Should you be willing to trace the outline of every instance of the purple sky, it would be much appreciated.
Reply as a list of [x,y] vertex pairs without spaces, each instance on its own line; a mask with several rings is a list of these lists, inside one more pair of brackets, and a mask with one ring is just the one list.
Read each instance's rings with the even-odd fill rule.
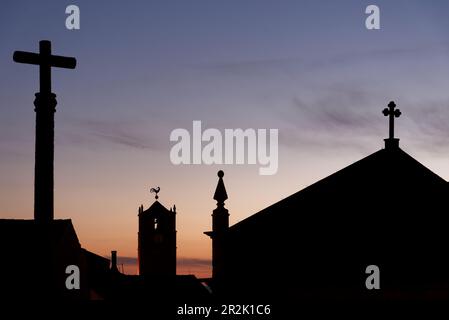
[[[32,218],[33,200],[34,126],[33,97],[38,88],[37,67],[12,63],[13,50],[37,51],[39,39],[51,39],[55,54],[75,56],[79,62],[76,70],[53,70],[53,90],[57,95],[55,169],[56,218],[72,218],[83,246],[103,255],[116,248],[121,255],[134,257],[137,249],[137,208],[142,203],[146,208],[153,200],[148,187],[161,186],[160,200],[168,207],[175,203],[178,209],[178,255],[187,259],[209,259],[210,241],[202,232],[210,229],[210,215],[215,206],[212,197],[217,180],[216,171],[223,168],[229,196],[227,203],[233,223],[343,167],[381,148],[388,133],[387,120],[380,111],[393,99],[403,113],[397,124],[397,134],[401,139],[401,147],[444,178],[449,178],[449,37],[449,1],[264,1],[263,1],[3,1],[0,13],[0,180],[0,218]],[[173,166],[169,160],[170,132],[178,127],[192,130],[192,120],[201,120],[205,128],[279,128],[279,170],[275,176],[258,176],[258,165],[194,166]],[[65,6],[77,4],[81,11],[81,30],[70,31],[65,28]],[[381,30],[365,29],[365,7],[370,4],[379,5],[381,12]]]

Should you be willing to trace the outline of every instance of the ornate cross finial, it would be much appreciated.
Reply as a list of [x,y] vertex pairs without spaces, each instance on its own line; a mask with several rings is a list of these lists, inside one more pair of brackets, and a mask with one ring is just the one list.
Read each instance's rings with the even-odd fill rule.
[[394,138],[394,119],[396,116],[396,118],[400,116],[401,115],[401,111],[398,109],[394,109],[396,108],[396,104],[392,101],[388,104],[388,108],[385,108],[383,111],[384,116],[389,116],[389,139],[393,140]]
[[159,197],[158,196],[159,190],[160,192],[160,187],[155,187],[157,188],[152,188],[150,189],[150,193],[154,193],[156,194],[155,197],[156,201]]

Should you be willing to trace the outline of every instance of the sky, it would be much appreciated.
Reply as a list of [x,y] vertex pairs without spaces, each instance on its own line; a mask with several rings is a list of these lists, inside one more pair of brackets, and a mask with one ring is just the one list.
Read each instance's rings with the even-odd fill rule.
[[[136,273],[137,239],[137,211],[139,206],[149,207],[155,201],[149,187],[160,186],[159,201],[167,207],[177,204],[178,273],[193,273],[199,276],[210,275],[211,242],[202,232],[211,230],[211,214],[216,202],[212,199],[217,182],[217,171],[222,169],[229,198],[226,202],[231,225],[383,147],[383,140],[388,134],[388,121],[380,112],[393,99],[403,113],[396,121],[396,134],[403,149],[443,178],[449,179],[449,37],[449,1],[250,1],[22,1],[1,1],[0,23],[0,218],[31,219],[33,215],[34,124],[34,93],[38,91],[38,67],[12,62],[14,50],[37,51],[39,39],[51,39],[54,54],[77,57],[76,70],[53,69],[53,92],[57,94],[55,145],[55,217],[72,219],[82,246],[100,255],[109,256],[110,250],[117,250],[128,273]],[[169,155],[174,143],[169,138],[173,129],[184,128],[191,132],[194,120],[202,121],[203,128],[279,129],[279,168],[275,175],[259,175],[259,164],[197,165],[173,165]],[[80,30],[67,30],[65,9],[70,3],[80,7]],[[370,3],[380,7],[380,30],[367,30],[365,9]]]

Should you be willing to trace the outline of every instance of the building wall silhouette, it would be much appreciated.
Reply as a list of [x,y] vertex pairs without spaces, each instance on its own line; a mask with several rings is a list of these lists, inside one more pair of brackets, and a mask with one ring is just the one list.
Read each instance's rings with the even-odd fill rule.
[[[281,297],[289,299],[424,299],[443,298],[449,296],[449,260],[446,253],[449,240],[445,210],[449,193],[448,183],[398,147],[389,146],[270,206],[230,227],[223,235],[223,272],[214,285],[216,295],[231,297]],[[365,288],[366,267],[373,264],[380,268],[381,290],[370,291]]]

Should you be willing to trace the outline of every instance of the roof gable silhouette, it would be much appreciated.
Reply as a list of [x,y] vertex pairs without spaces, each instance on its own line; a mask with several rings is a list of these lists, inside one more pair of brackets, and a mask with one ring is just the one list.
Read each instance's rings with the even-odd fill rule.
[[139,213],[139,217],[151,217],[170,216],[174,214],[173,210],[169,210],[158,201],[156,200],[149,208]]
[[[390,145],[385,149],[378,151],[344,168],[241,221],[229,228],[223,237],[223,261],[221,279],[216,286],[224,294],[265,297],[279,294],[297,301],[303,299],[331,299],[344,296],[348,299],[373,297],[364,285],[365,267],[375,263],[382,271],[381,295],[383,300],[400,291],[400,299],[421,299],[426,291],[437,297],[442,287],[447,294],[448,275],[447,270],[449,263],[445,251],[448,240],[446,207],[448,196],[448,183],[398,147]],[[279,281],[285,277],[289,281]]]
[[13,299],[19,297],[25,299],[46,299],[50,297],[57,297],[71,299],[78,299],[87,297],[88,293],[86,278],[82,279],[81,290],[68,290],[65,286],[65,280],[67,276],[65,272],[67,266],[72,265],[78,266],[82,275],[86,270],[85,258],[71,220],[54,220],[50,222],[43,222],[31,220],[0,219],[0,249],[8,262],[0,264],[0,281],[3,285],[0,289],[0,295]]
[[[437,192],[444,192],[448,190],[446,181],[426,167],[400,148],[393,149],[382,149],[334,173],[295,193],[275,203],[247,218],[235,224],[228,229],[230,233],[238,232],[242,229],[256,227],[259,221],[282,218],[301,206],[309,196],[315,197],[320,193],[325,199],[325,195],[340,195],[346,192],[348,197],[355,194],[360,195],[365,190],[366,194],[378,193],[380,189],[384,190],[386,195],[389,191],[397,191],[403,194],[409,192],[414,194],[421,191],[427,193],[433,190]],[[287,207],[289,211],[283,211]]]
[[0,219],[0,242],[5,243],[9,243],[11,247],[17,247],[23,245],[26,249],[33,245],[37,245],[37,241],[42,239],[41,235],[45,234],[45,238],[51,240],[54,246],[64,239],[69,239],[79,244],[79,241],[72,223],[71,219],[54,220],[50,223],[40,223],[35,220],[5,219]]

